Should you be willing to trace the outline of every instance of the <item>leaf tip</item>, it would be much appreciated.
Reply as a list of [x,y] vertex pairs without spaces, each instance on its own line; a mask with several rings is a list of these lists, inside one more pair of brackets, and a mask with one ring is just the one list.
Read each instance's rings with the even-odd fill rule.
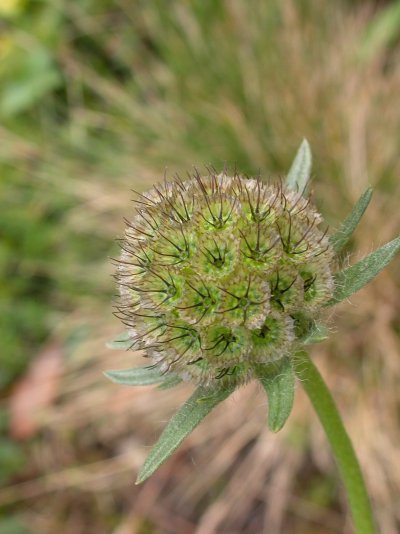
[[368,205],[370,201],[373,194],[374,190],[373,186],[369,185],[365,191],[364,194],[364,196],[367,200]]
[[305,137],[303,137],[302,141],[301,146],[304,146],[308,148],[309,149],[310,149],[310,145],[307,138]]
[[148,477],[146,476],[141,475],[140,471],[135,481],[135,485],[139,485],[143,483]]
[[284,424],[279,424],[279,425],[275,423],[268,422],[268,427],[271,432],[276,433],[277,433],[283,428]]
[[110,370],[106,370],[101,372],[103,373],[103,374],[106,378],[115,383],[116,382],[114,374],[114,371]]
[[310,145],[307,139],[303,138],[288,173],[286,180],[286,185],[289,189],[305,193],[304,191],[310,178],[312,163],[312,154]]
[[148,463],[148,459],[146,459],[146,460],[140,469],[138,473],[135,481],[135,485],[139,485],[141,484],[151,477],[160,466],[160,465],[155,466],[157,467],[152,466]]
[[299,148],[299,150],[304,151],[305,155],[306,154],[310,161],[312,160],[312,153],[310,144],[307,138],[304,137]]

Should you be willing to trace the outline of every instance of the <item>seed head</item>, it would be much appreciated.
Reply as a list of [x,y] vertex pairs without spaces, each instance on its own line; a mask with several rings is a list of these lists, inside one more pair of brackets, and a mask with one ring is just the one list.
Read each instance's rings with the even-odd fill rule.
[[242,383],[257,375],[260,365],[278,360],[290,353],[307,333],[324,304],[331,298],[334,287],[331,269],[334,254],[325,231],[321,229],[322,218],[309,201],[299,193],[287,190],[281,183],[265,184],[260,180],[212,173],[203,178],[196,174],[185,182],[179,179],[156,186],[136,199],[137,213],[127,225],[117,272],[121,298],[116,312],[128,327],[134,349],[142,349],[164,373],[171,372],[199,384],[224,383]]

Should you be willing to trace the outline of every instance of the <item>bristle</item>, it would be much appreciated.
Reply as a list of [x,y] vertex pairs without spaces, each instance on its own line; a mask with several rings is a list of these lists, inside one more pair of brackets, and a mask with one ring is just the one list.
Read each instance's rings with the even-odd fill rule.
[[320,231],[321,217],[303,193],[286,190],[281,178],[266,185],[258,174],[255,178],[240,176],[235,170],[230,177],[226,168],[220,173],[210,165],[206,176],[201,175],[197,169],[184,181],[178,174],[168,183],[165,173],[163,181],[148,192],[137,194],[137,212],[133,218],[126,221],[126,232],[121,244],[122,253],[119,260],[113,260],[117,266],[116,274],[121,296],[114,313],[131,329],[132,347],[143,349],[163,373],[173,372],[200,384],[242,384],[256,375],[258,365],[281,359],[300,338],[294,326],[296,317],[302,314],[306,317],[302,324],[308,325],[331,297],[333,290],[331,266],[334,255],[328,239],[328,227]]

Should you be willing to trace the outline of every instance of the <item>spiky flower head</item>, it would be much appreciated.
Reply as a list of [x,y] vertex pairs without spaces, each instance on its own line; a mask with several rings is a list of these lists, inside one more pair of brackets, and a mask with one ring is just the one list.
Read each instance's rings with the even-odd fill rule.
[[128,327],[133,348],[142,350],[164,374],[170,372],[199,384],[239,384],[257,376],[260,366],[279,360],[290,353],[304,339],[321,309],[332,296],[334,287],[331,269],[334,255],[319,213],[302,194],[285,188],[281,182],[266,184],[260,180],[210,172],[208,176],[195,175],[184,182],[179,178],[156,187],[136,199],[137,213],[127,225],[117,272],[121,298],[116,312]]

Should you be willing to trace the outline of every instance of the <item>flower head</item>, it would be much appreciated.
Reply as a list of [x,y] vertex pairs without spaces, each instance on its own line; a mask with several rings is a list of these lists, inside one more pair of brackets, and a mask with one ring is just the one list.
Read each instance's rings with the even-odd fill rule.
[[276,361],[293,351],[293,347],[301,342],[321,309],[332,297],[334,286],[332,272],[333,251],[325,231],[321,228],[322,218],[309,201],[298,192],[287,189],[281,183],[265,184],[261,180],[211,173],[203,178],[198,173],[186,181],[165,182],[136,198],[137,214],[127,226],[117,273],[121,299],[116,312],[128,327],[133,348],[142,349],[164,373],[171,372],[200,384],[222,383],[240,384],[255,376],[260,365]]

